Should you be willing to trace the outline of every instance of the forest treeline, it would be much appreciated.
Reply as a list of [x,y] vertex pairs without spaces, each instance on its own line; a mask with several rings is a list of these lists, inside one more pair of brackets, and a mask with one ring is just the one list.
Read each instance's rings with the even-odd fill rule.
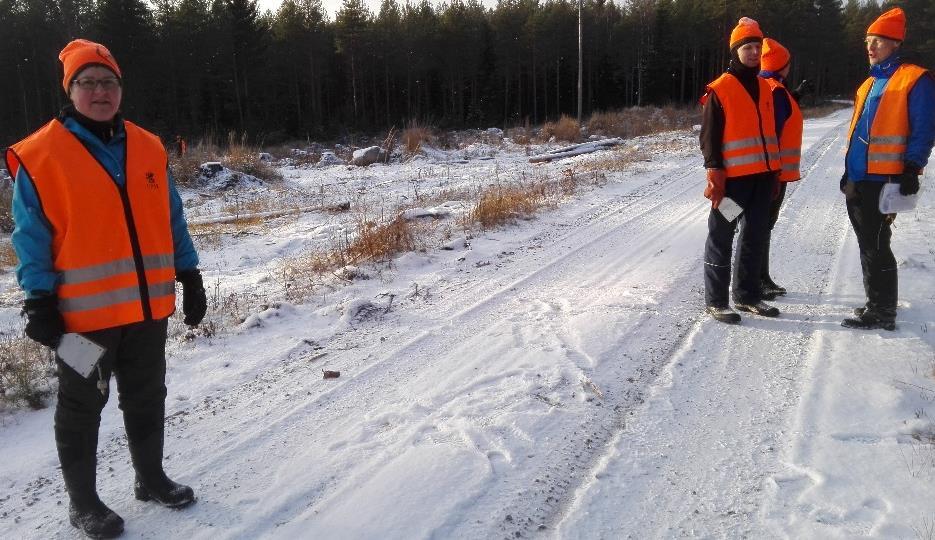
[[[380,130],[413,122],[442,127],[480,127],[534,124],[577,113],[577,3],[569,0],[502,0],[492,9],[475,0],[452,0],[446,3],[384,0],[377,12],[370,12],[362,0],[346,0],[334,18],[327,16],[319,0],[285,0],[277,11],[261,13],[253,0],[0,0],[0,145],[12,142],[46,122],[65,103],[57,54],[70,39],[82,37],[106,43],[119,62],[125,79],[124,108],[127,116],[164,135],[181,134],[191,137],[235,131],[267,144],[293,138],[334,136],[346,131]],[[623,1],[585,0],[583,4],[583,114],[631,106],[696,103],[705,84],[722,72],[728,59],[727,36],[742,14],[757,19],[766,33],[784,43],[795,55],[791,80],[812,79],[820,96],[851,95],[867,70],[862,42],[867,25],[883,10],[899,4],[909,19],[906,55],[928,67],[935,67],[935,0],[908,0],[882,3],[864,0],[638,0]]]

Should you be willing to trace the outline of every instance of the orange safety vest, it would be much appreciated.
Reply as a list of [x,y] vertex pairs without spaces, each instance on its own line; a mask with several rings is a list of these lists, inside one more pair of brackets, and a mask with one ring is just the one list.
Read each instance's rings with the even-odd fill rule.
[[58,287],[59,306],[68,332],[88,332],[148,320],[168,317],[175,310],[174,247],[171,226],[166,152],[158,137],[125,120],[126,144],[125,184],[121,187],[73,134],[59,120],[54,120],[7,150],[6,161],[13,178],[22,166],[34,183],[44,214],[51,226],[53,267],[61,275]]
[[[868,155],[867,172],[871,174],[886,175],[898,175],[904,171],[904,155],[907,148],[910,127],[909,123],[908,102],[909,93],[916,83],[928,70],[911,64],[903,64],[898,67],[884,87],[877,110],[870,127],[869,140],[864,141],[868,146]],[[875,79],[870,77],[858,88],[849,133],[849,145],[853,140],[854,130],[863,111],[865,102]]]
[[737,78],[729,73],[725,73],[708,85],[708,90],[714,92],[723,107],[725,118],[722,152],[727,177],[732,178],[780,169],[779,146],[775,130],[775,122],[771,89],[763,79],[757,77],[759,88],[759,103],[754,103],[750,95]]
[[786,87],[778,80],[767,77],[766,81],[772,90],[780,88],[787,94],[791,109],[791,113],[785,122],[779,138],[779,153],[781,166],[780,181],[787,182],[796,181],[801,178],[800,169],[800,161],[803,130],[803,117],[800,109],[796,101]]

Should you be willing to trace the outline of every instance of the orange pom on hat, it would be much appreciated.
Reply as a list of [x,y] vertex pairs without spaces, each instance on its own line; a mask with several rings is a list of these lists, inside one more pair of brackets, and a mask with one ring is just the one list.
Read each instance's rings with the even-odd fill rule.
[[76,39],[67,44],[59,54],[59,59],[62,63],[64,70],[63,87],[66,93],[73,78],[85,67],[91,65],[101,65],[113,71],[117,77],[121,77],[121,73],[116,61],[108,49],[103,45],[83,39]]
[[871,24],[867,30],[867,35],[875,35],[902,42],[905,38],[906,26],[906,20],[905,15],[902,9],[897,7],[890,10],[882,14]]
[[761,57],[761,69],[773,72],[779,72],[788,65],[791,59],[791,54],[786,48],[777,41],[770,38],[764,38],[763,43]]
[[737,26],[732,30],[730,37],[729,48],[731,49],[752,41],[759,41],[763,39],[763,34],[757,22],[749,17],[742,17],[738,22]]

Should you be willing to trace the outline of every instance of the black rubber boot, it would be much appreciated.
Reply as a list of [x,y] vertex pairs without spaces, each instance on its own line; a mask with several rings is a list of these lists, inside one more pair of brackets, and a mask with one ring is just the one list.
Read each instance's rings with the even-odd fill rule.
[[706,306],[706,312],[710,314],[717,321],[728,324],[739,324],[741,321],[741,316],[728,306]]
[[762,298],[768,300],[772,300],[779,296],[784,296],[787,292],[785,288],[775,283],[770,276],[767,274],[761,277],[761,282]]
[[[842,326],[849,328],[862,329],[883,329],[888,331],[892,331],[896,329],[895,319],[896,315],[896,309],[885,309],[873,307],[867,308],[859,308],[855,309],[856,318],[847,318],[842,321]],[[862,312],[857,314],[858,309]]]
[[183,508],[195,502],[195,497],[191,487],[177,483],[168,478],[162,467],[164,439],[164,409],[147,414],[125,414],[125,422],[130,452],[136,475],[134,486],[135,499],[143,501],[153,501],[170,508]]
[[62,469],[63,476],[70,501],[69,508],[69,520],[72,525],[80,530],[88,537],[97,539],[116,538],[124,532],[124,520],[99,500],[96,490],[96,465],[97,433],[76,432],[56,428],[55,432],[57,448]]

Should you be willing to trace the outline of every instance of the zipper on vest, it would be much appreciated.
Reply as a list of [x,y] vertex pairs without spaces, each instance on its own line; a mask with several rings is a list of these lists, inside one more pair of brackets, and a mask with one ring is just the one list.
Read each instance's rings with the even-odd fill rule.
[[[768,171],[772,171],[773,170],[770,165],[770,158],[763,128],[762,118],[758,100],[754,104],[757,112],[759,131],[765,159]],[[775,113],[775,109],[773,112]]]
[[139,283],[140,299],[142,306],[144,320],[152,320],[152,316],[147,279],[145,273],[145,269],[139,239],[136,231],[134,219],[128,193],[128,189],[129,177],[124,169],[125,176],[123,186],[117,184],[121,197],[131,245]]

